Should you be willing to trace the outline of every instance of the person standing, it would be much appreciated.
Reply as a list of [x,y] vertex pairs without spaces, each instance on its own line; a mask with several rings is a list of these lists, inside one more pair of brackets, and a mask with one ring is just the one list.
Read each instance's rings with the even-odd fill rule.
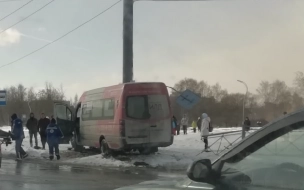
[[56,120],[53,118],[52,118],[49,125],[47,126],[46,131],[47,141],[49,148],[49,156],[50,160],[53,160],[54,158],[54,148],[55,150],[55,154],[58,160],[60,159],[59,148],[60,138],[63,138],[63,134],[60,128],[56,123]]
[[41,113],[41,117],[39,121],[38,122],[38,127],[37,125],[41,139],[42,147],[43,151],[45,149],[46,139],[47,141],[46,132],[47,127],[50,123],[50,120],[47,118],[46,118],[44,113]]
[[201,132],[201,124],[202,122],[200,117],[198,117],[197,123],[198,131]]
[[35,143],[35,147],[38,147],[37,132],[38,134],[38,120],[34,117],[34,113],[30,113],[30,117],[27,121],[26,126],[29,131],[30,141],[30,145],[31,147],[33,146],[32,139],[34,135]]
[[173,134],[176,135],[177,125],[177,120],[175,116],[173,116],[172,119],[172,126]]
[[185,136],[187,134],[188,120],[187,116],[185,114],[181,120],[181,124],[183,128],[184,134]]
[[176,121],[177,125],[177,130],[176,128],[177,132],[177,135],[181,134],[180,133],[180,122],[178,121]]
[[197,124],[194,119],[192,123],[193,132],[196,133]]
[[201,135],[205,144],[205,151],[208,151],[208,142],[209,128],[211,120],[209,116],[205,113],[203,113],[202,116],[201,132]]
[[14,113],[11,117],[12,121],[12,132],[11,132],[13,137],[14,137],[15,142],[16,160],[19,161],[28,156],[28,154],[23,150],[22,145],[23,140],[25,137],[23,128],[23,124],[22,120],[17,117],[17,114]]
[[245,130],[248,131],[250,130],[251,123],[248,117],[246,117],[244,123]]

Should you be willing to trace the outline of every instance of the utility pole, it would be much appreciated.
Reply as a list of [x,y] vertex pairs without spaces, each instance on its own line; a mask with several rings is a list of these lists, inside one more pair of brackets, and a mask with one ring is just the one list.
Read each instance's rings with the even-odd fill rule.
[[[133,3],[134,5],[135,0],[123,0],[123,83],[132,82],[133,82]],[[165,1],[213,1],[211,0],[149,0],[152,1],[160,1],[158,2]],[[136,0],[136,1],[140,1],[141,0]]]
[[133,5],[134,1],[132,0],[123,0],[123,83],[133,82]]

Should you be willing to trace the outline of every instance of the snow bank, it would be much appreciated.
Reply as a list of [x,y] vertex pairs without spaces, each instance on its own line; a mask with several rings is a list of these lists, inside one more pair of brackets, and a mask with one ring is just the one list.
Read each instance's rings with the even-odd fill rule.
[[96,155],[92,156],[84,157],[80,158],[76,158],[64,161],[67,163],[70,163],[84,165],[99,166],[103,166],[120,167],[127,167],[132,166],[131,163],[114,159],[115,158],[104,158],[100,155]]
[[[143,155],[133,154],[127,155],[127,160],[123,155],[122,158],[127,161],[120,161],[123,160],[119,157],[115,158],[103,159],[100,155],[96,155],[92,156],[67,160],[65,162],[69,163],[78,164],[98,166],[120,166],[125,167],[137,165],[147,165],[151,167],[158,167],[175,170],[186,169],[193,161],[204,158],[207,158],[212,160],[217,158],[219,156],[215,153],[220,152],[226,148],[229,144],[236,140],[237,143],[240,139],[241,133],[230,135],[225,137],[229,142],[223,139],[220,143],[219,137],[209,138],[209,145],[214,144],[210,147],[214,152],[203,152],[204,144],[200,137],[200,133],[194,133],[189,130],[187,135],[183,135],[175,136],[173,144],[169,147],[163,148],[159,148],[158,153],[151,155]],[[236,131],[241,130],[241,127],[234,128],[215,128],[213,133],[218,133],[230,131]]]
[[[200,137],[200,133],[194,133],[189,130],[187,135],[182,134],[174,137],[174,143],[169,147],[163,148],[159,148],[159,152],[154,155],[144,156],[146,155],[131,156],[132,163],[141,162],[147,163],[152,167],[163,167],[169,169],[186,169],[192,162],[200,159],[207,158],[213,160],[218,157],[218,153],[225,149],[229,144],[239,138],[241,134],[240,133],[229,136],[225,136],[229,142],[222,140],[221,144],[218,137],[209,138],[209,145],[212,145],[211,148],[214,152],[204,152],[204,144]],[[222,129],[214,129],[214,133],[218,133],[230,131],[234,131],[241,130],[241,128],[232,128],[226,129],[220,128]]]

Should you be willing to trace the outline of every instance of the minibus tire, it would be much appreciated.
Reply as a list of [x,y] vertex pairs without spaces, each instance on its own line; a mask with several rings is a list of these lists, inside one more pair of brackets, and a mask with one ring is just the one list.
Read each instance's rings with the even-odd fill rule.
[[138,149],[140,153],[140,154],[144,155],[148,155],[152,153],[151,149],[152,150],[151,148],[141,148],[139,149]]
[[151,149],[151,153],[154,153],[158,152],[158,147],[152,147]]

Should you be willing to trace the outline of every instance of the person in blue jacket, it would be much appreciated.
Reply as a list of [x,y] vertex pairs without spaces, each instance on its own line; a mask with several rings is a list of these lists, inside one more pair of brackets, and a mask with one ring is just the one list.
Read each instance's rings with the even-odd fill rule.
[[63,134],[60,128],[56,123],[56,120],[53,118],[52,118],[50,123],[47,127],[46,130],[47,142],[49,146],[49,156],[50,160],[53,160],[54,158],[54,148],[55,150],[55,154],[58,160],[60,159],[59,148],[60,138],[63,138]]
[[28,154],[23,150],[22,145],[23,140],[25,137],[23,128],[23,124],[22,120],[17,117],[17,114],[14,113],[11,117],[12,123],[12,132],[11,132],[13,137],[15,141],[16,161],[17,160],[22,160],[22,158],[24,158],[28,156]]

